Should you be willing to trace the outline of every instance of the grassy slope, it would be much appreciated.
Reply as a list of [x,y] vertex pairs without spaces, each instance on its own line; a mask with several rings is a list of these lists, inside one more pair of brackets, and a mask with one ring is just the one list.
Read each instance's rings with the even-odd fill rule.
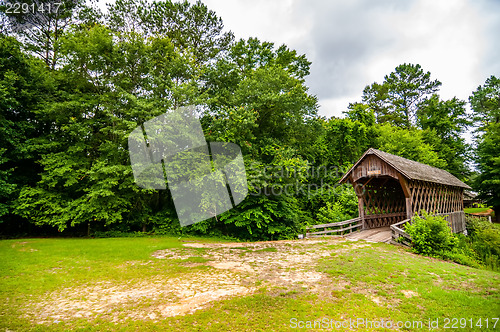
[[[64,287],[103,281],[134,281],[160,275],[167,277],[181,276],[187,269],[177,261],[159,260],[147,265],[135,264],[123,269],[123,263],[127,261],[151,261],[150,253],[158,249],[180,247],[181,243],[175,238],[159,237],[157,238],[87,239],[37,239],[0,241],[0,329],[21,330],[31,329],[48,330],[88,329],[111,330],[250,330],[290,330],[290,319],[294,317],[300,320],[318,320],[326,318],[335,320],[365,318],[373,320],[388,319],[395,321],[420,320],[426,324],[429,319],[440,319],[440,329],[445,317],[473,319],[474,325],[478,319],[497,317],[500,312],[500,274],[471,268],[414,255],[398,247],[381,244],[351,250],[348,243],[334,245],[331,249],[347,248],[344,252],[321,260],[318,269],[332,276],[331,291],[320,293],[283,289],[278,291],[262,288],[254,295],[217,302],[208,308],[190,315],[167,318],[155,323],[148,321],[129,321],[117,324],[104,320],[88,321],[80,319],[71,322],[41,326],[34,325],[18,314],[26,303],[44,297],[45,293]],[[189,270],[208,268],[202,265]],[[494,330],[500,330],[499,322]]]

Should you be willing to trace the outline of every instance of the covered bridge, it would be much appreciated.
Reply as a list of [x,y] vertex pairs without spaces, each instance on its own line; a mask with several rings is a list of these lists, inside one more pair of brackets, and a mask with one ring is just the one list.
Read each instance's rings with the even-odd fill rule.
[[359,219],[362,229],[368,229],[389,226],[411,218],[414,214],[424,210],[432,214],[446,215],[453,232],[463,232],[465,228],[465,216],[463,210],[464,189],[471,189],[470,187],[445,170],[440,169],[381,151],[370,148],[363,155],[342,178],[340,183],[352,183],[358,197]]

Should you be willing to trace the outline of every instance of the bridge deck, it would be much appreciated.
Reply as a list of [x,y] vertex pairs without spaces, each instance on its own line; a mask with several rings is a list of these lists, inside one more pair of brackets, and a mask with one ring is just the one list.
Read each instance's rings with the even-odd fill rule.
[[345,236],[346,239],[353,240],[365,240],[369,242],[382,242],[389,243],[391,239],[391,231],[390,227],[381,227],[379,228],[369,229],[353,233]]

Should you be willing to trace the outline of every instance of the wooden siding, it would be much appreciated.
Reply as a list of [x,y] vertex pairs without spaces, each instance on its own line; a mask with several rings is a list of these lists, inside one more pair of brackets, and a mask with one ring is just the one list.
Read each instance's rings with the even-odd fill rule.
[[352,179],[355,183],[360,179],[366,177],[375,177],[388,176],[397,179],[398,173],[395,169],[386,163],[378,157],[374,155],[369,155],[360,163],[359,163],[352,173]]
[[432,214],[449,213],[463,210],[463,187],[453,186],[419,180],[410,180],[376,155],[366,155],[364,159],[358,162],[349,175],[349,180],[354,186],[358,199],[358,205],[359,215],[364,229],[388,226],[409,218],[423,210]]
[[435,183],[420,181],[410,181],[409,185],[411,193],[412,210],[417,213],[424,210],[430,213],[446,213],[463,210],[463,188],[447,186]]

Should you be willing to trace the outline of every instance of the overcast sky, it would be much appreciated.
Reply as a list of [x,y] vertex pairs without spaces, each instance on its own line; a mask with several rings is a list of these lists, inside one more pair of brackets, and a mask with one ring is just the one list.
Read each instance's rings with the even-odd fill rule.
[[341,116],[349,102],[360,101],[363,88],[373,82],[382,82],[385,75],[393,71],[396,66],[403,63],[417,63],[432,74],[431,78],[440,80],[443,84],[440,93],[443,100],[456,96],[467,101],[469,95],[491,75],[500,76],[500,0],[331,0],[202,0],[223,19],[226,29],[233,31],[237,39],[254,37],[280,45],[284,44],[306,56],[312,63],[310,76],[305,80],[311,92],[319,98],[321,116]]

